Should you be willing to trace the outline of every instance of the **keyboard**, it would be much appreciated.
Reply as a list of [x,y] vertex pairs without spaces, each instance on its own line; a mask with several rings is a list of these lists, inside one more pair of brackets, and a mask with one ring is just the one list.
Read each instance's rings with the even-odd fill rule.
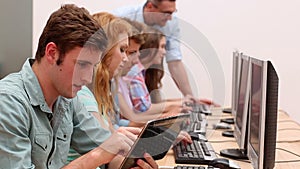
[[206,116],[204,114],[197,112],[192,111],[190,114],[190,117],[191,121],[206,121]]
[[206,122],[202,121],[193,121],[195,122],[190,122],[190,124],[188,126],[186,130],[188,132],[192,132],[201,134],[205,136],[206,134]]
[[216,169],[214,167],[210,166],[192,166],[182,165],[178,165],[173,168],[175,169]]
[[206,116],[204,114],[195,112],[191,112],[190,115],[190,123],[187,127],[186,131],[188,132],[192,132],[197,133],[204,135],[206,134],[206,129],[207,123]]
[[205,142],[196,140],[193,140],[192,144],[188,144],[181,142],[180,141],[177,145],[173,146],[173,149],[176,163],[185,164],[207,164],[212,160],[216,158],[217,158],[217,156],[212,146],[209,142]]
[[211,115],[212,113],[210,110],[209,105],[196,103],[193,103],[188,105],[192,107],[192,111],[195,112],[202,113],[206,115]]

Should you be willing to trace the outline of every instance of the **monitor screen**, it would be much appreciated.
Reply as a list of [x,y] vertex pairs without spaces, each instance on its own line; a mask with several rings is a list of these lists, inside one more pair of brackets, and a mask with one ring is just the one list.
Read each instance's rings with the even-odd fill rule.
[[250,68],[249,63],[249,57],[244,55],[242,55],[241,60],[240,82],[237,98],[237,109],[235,117],[235,129],[234,134],[240,149],[246,150],[247,148],[246,142],[247,140],[246,135],[247,137],[248,111],[249,96],[250,90],[250,83],[249,79],[250,77],[248,76],[250,71],[249,68]]
[[251,59],[251,68],[252,66],[251,77],[250,102],[251,106],[249,114],[250,114],[249,123],[249,130],[248,155],[253,165],[254,169],[274,168],[275,158],[276,139],[277,123],[278,101],[278,77],[276,72],[271,62],[269,61],[263,61],[255,59]]
[[259,152],[259,124],[260,114],[262,99],[262,78],[263,76],[262,65],[257,64],[253,64],[252,67],[252,79],[253,79],[251,83],[251,105],[250,110],[251,112],[250,116],[251,120],[250,127],[250,144],[252,145],[253,149],[257,155]]
[[244,54],[240,53],[239,57],[238,55],[239,61],[239,70],[237,73],[238,77],[236,77],[236,82],[233,82],[237,85],[235,86],[236,94],[236,99],[235,97],[236,102],[235,104],[236,109],[235,113],[233,113],[235,118],[235,122],[234,127],[235,125],[234,136],[239,146],[239,149],[227,149],[221,150],[220,154],[223,156],[232,158],[237,159],[248,159],[247,152],[247,144],[246,144],[248,140],[247,138],[248,134],[247,135],[248,125],[248,108],[249,104],[250,86],[250,78],[249,73],[251,69],[250,64],[250,58]]

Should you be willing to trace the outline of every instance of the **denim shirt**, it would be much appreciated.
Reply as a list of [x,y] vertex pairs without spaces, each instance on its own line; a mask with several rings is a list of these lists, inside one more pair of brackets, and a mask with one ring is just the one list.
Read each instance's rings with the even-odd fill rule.
[[70,146],[78,152],[82,154],[87,152],[98,146],[106,139],[102,137],[106,131],[101,129],[100,125],[94,116],[87,112],[83,105],[77,98],[69,99],[59,96],[52,112],[46,103],[44,96],[36,76],[32,70],[29,59],[27,59],[20,72],[11,74],[0,81],[0,158],[0,168],[18,168],[57,169],[63,167],[66,163],[68,153]]

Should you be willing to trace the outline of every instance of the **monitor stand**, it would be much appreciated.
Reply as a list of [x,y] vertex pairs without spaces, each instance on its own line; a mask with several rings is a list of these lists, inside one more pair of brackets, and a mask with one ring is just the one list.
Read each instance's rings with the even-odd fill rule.
[[223,122],[229,124],[234,124],[234,118],[224,118],[226,119],[221,119],[220,122]]
[[238,149],[225,149],[220,151],[220,155],[226,157],[234,159],[248,159],[247,154],[244,150]]
[[229,131],[224,131],[222,132],[222,136],[227,137],[234,137],[234,131],[232,130],[227,130]]
[[230,108],[225,108],[221,111],[224,113],[232,113],[232,109]]

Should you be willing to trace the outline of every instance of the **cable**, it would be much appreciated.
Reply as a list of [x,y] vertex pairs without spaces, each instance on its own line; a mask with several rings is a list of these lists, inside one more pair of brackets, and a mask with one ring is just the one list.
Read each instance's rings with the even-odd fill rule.
[[296,122],[293,120],[279,120],[281,121],[277,121],[277,123],[287,123],[288,122],[298,124],[296,125],[300,126],[300,124]]
[[282,128],[284,129],[279,129],[276,131],[283,131],[287,130],[290,131],[288,130],[300,131],[300,128]]
[[[295,162],[297,162],[295,163],[300,162],[300,158],[299,160],[287,160],[275,161],[275,163],[291,163]],[[298,157],[300,157],[300,155],[285,149],[277,147],[276,149],[284,151],[289,153]]]
[[283,160],[281,161],[275,161],[275,163],[291,163],[296,162],[294,163],[300,162],[300,160],[285,160],[287,161]]
[[280,141],[276,141],[276,143],[291,143],[300,142],[300,140],[278,140]]
[[276,149],[284,151],[294,155],[298,157],[300,157],[300,155],[285,149],[284,148],[276,147]]

